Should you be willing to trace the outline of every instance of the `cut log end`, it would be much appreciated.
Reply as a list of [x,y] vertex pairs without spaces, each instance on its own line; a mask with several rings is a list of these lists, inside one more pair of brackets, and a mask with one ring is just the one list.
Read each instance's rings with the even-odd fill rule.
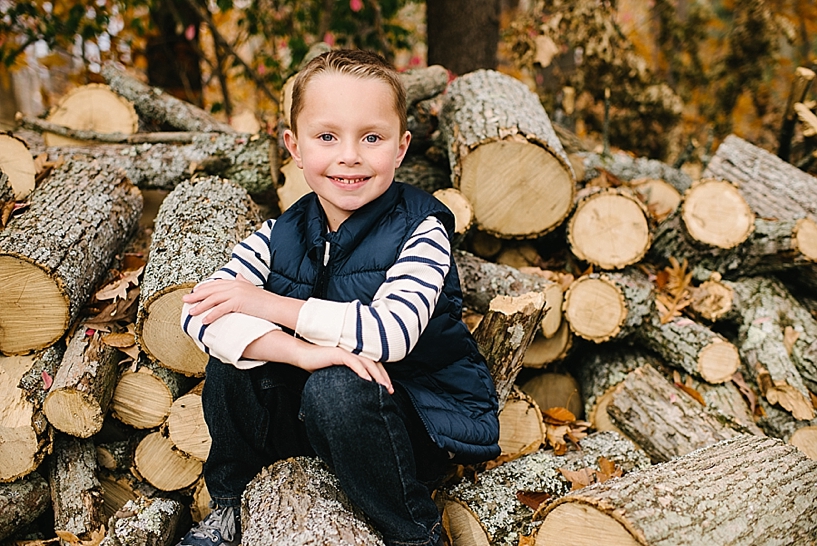
[[577,280],[569,287],[564,299],[564,314],[572,329],[579,337],[598,343],[606,341],[617,334],[627,315],[627,306],[623,295],[617,286],[604,277],[595,278],[585,277]]
[[[73,129],[103,133],[114,133],[131,134],[136,132],[138,128],[138,117],[132,104],[115,93],[107,85],[99,84],[90,84],[75,89],[64,96],[48,118],[50,122]],[[47,146],[70,146],[87,144],[86,142],[65,137],[51,133],[44,133],[44,138]]]
[[661,221],[671,213],[676,210],[682,200],[680,192],[674,187],[666,181],[659,179],[642,178],[630,181],[630,187],[635,191],[645,204],[651,217],[657,221]]
[[162,424],[167,416],[173,401],[172,395],[161,379],[149,373],[132,372],[128,371],[121,375],[112,398],[111,407],[114,416],[124,423],[139,429],[144,429],[156,427]]
[[580,503],[565,503],[554,508],[536,532],[533,544],[537,546],[563,545],[566,537],[570,537],[570,545],[575,546],[597,546],[601,544],[609,546],[636,546],[640,544],[625,527],[611,516],[599,510],[592,506]]
[[793,235],[794,245],[801,254],[810,260],[817,261],[817,222],[809,218],[803,218],[796,223]]
[[153,486],[164,491],[173,491],[187,487],[195,483],[201,474],[202,468],[201,461],[185,456],[175,450],[171,441],[159,432],[155,432],[146,436],[138,445],[135,452],[134,459],[137,472]]
[[25,142],[7,133],[0,133],[0,171],[6,174],[15,199],[22,200],[34,189],[36,170],[34,160]]
[[639,261],[646,253],[650,245],[651,237],[645,210],[642,204],[632,195],[615,191],[605,191],[589,196],[580,202],[568,225],[568,241],[575,255],[581,259],[605,269],[619,269]]
[[0,255],[0,335],[0,353],[11,354],[20,354],[44,348],[52,344],[62,336],[68,326],[69,318],[69,304],[66,296],[59,288],[56,282],[41,268],[29,262],[10,255]]
[[97,433],[101,429],[105,414],[95,398],[84,393],[73,389],[63,389],[48,393],[43,404],[43,410],[51,424],[60,431],[81,438],[88,438]]
[[562,222],[572,208],[574,184],[570,171],[562,162],[544,148],[527,142],[496,141],[477,147],[463,159],[462,174],[459,181],[459,189],[473,205],[476,220],[480,228],[501,238],[514,239],[534,238],[549,232]]
[[459,502],[455,501],[448,501],[444,503],[442,518],[444,527],[448,534],[452,545],[457,546],[490,546],[490,541],[487,532],[480,523],[476,516],[466,506]]
[[732,289],[718,280],[708,280],[692,290],[692,302],[690,306],[692,310],[703,318],[710,321],[716,321],[731,311],[733,303],[734,294]]
[[143,350],[150,356],[164,367],[187,376],[203,377],[208,358],[183,331],[180,324],[181,309],[183,305],[182,297],[192,285],[178,287],[165,293],[154,299],[145,306],[146,312],[141,331],[140,340]]
[[433,193],[433,196],[443,203],[454,214],[455,220],[455,233],[458,235],[463,235],[469,230],[473,222],[474,216],[474,211],[472,206],[468,199],[459,191],[453,188],[444,188]]
[[687,191],[682,208],[682,217],[688,231],[693,238],[706,244],[725,249],[733,248],[747,239],[753,230],[755,215],[738,190],[734,185],[724,180],[709,178],[701,181]]
[[738,350],[732,343],[722,341],[709,344],[700,351],[698,358],[698,370],[702,378],[710,383],[716,384],[728,382],[740,366],[740,358]]
[[533,340],[523,358],[523,366],[527,368],[544,368],[549,364],[563,359],[566,357],[573,345],[573,335],[566,321],[562,321],[560,326],[556,333],[550,338],[545,338],[540,332],[535,335]]
[[176,447],[192,457],[202,461],[206,461],[211,445],[211,438],[204,418],[200,391],[182,396],[173,403],[167,420],[170,439]]
[[788,442],[796,447],[812,460],[817,460],[817,426],[808,426],[799,429],[793,433]]
[[501,455],[508,457],[517,457],[536,451],[544,442],[545,430],[541,412],[533,398],[521,392],[516,390],[512,391],[499,415],[500,431],[499,443],[501,450]]
[[491,300],[489,310],[502,313],[506,315],[511,315],[518,313],[533,314],[537,309],[542,309],[545,304],[545,298],[543,293],[539,292],[530,292],[519,296],[505,296],[501,295],[496,297]]

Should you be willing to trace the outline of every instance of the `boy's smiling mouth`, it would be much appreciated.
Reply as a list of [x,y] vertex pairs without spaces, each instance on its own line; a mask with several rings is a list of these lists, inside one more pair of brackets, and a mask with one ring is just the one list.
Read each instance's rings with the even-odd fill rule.
[[342,177],[330,176],[329,178],[333,181],[337,183],[347,185],[351,185],[363,182],[369,179],[371,177]]

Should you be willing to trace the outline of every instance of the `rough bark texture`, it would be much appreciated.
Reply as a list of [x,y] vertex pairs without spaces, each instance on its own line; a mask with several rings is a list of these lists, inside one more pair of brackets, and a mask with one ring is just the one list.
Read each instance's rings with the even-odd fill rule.
[[[93,162],[68,161],[31,195],[29,209],[13,219],[0,234],[0,282],[7,297],[16,304],[11,310],[0,293],[0,321],[5,327],[0,333],[0,353],[24,353],[49,346],[63,335],[91,294],[98,281],[102,278],[115,254],[120,250],[136,225],[142,210],[142,198],[138,189],[129,182],[120,170],[108,170]],[[38,282],[26,282],[32,274]],[[11,324],[12,317],[20,326]]]
[[617,386],[607,407],[608,413],[617,427],[643,449],[654,462],[662,462],[739,434],[708,414],[700,403],[676,387],[651,366],[647,365],[636,369],[629,373],[624,381]]
[[0,540],[5,539],[26,525],[32,522],[43,513],[51,504],[50,492],[47,481],[37,473],[7,484],[0,484]]
[[123,168],[131,182],[142,189],[158,189],[171,190],[183,181],[189,180],[195,173],[204,173],[228,178],[252,194],[260,194],[276,186],[278,168],[276,143],[266,135],[205,134],[194,137],[191,144],[148,143],[129,145],[101,145],[90,147],[47,148],[49,158],[53,160],[59,157],[70,158],[92,157],[113,169]]
[[458,271],[463,292],[464,305],[471,310],[483,314],[488,310],[492,299],[498,295],[517,296],[534,291],[544,292],[553,282],[541,276],[522,273],[516,268],[491,262],[484,260],[464,251],[455,251],[453,255]]
[[358,508],[354,506],[341,489],[336,477],[316,458],[298,457],[283,460],[263,469],[248,485],[242,497],[241,517],[242,521],[242,543],[257,546],[276,546],[282,544],[294,546],[382,546],[383,540]]
[[101,541],[100,546],[169,546],[173,544],[179,522],[182,518],[183,507],[181,503],[172,499],[140,497],[136,500],[127,502],[117,514],[109,519],[107,536]]
[[80,538],[88,538],[89,534],[98,530],[104,523],[102,508],[102,498],[101,487],[97,477],[97,464],[95,448],[91,439],[82,439],[59,433],[55,437],[53,458],[50,470],[50,487],[55,520],[55,529],[69,532]]
[[188,102],[177,99],[158,88],[151,87],[128,75],[109,64],[102,68],[102,74],[112,90],[124,98],[132,102],[140,115],[146,118],[177,129],[189,131],[235,133],[234,129],[228,124],[222,123],[203,110]]
[[448,84],[449,77],[448,70],[443,66],[438,64],[429,66],[426,68],[412,69],[400,73],[400,78],[406,89],[406,101],[409,108],[419,102],[430,98],[443,92]]
[[152,359],[171,370],[187,375],[202,376],[208,356],[199,350],[182,330],[178,319],[181,308],[181,295],[229,261],[232,248],[252,232],[260,220],[258,210],[244,189],[215,176],[182,183],[164,199],[156,218],[149,259],[142,284],[136,332],[140,348]]
[[4,400],[0,412],[0,482],[11,482],[29,474],[38,467],[52,446],[52,430],[42,411],[42,405],[45,392],[42,375],[44,373],[53,378],[61,360],[64,347],[59,343],[36,355],[22,356],[0,357],[0,400]]
[[[792,301],[786,294],[780,283],[764,277],[756,277],[731,284],[738,297],[742,318],[739,334],[739,347],[746,371],[768,401],[772,404],[780,404],[796,418],[802,420],[812,420],[815,416],[809,393],[792,356],[794,343],[792,339],[795,335],[799,338],[801,333],[790,325],[787,338],[787,308],[792,309]],[[804,339],[798,351],[799,360],[810,374],[813,385],[815,360],[811,357],[812,345],[817,339],[813,337],[817,331],[812,321],[809,325],[810,335],[806,335],[810,340]]]
[[8,177],[1,169],[0,171],[0,204],[4,204],[10,202],[14,199],[14,193],[12,188],[9,182]]
[[[539,523],[531,520],[535,510],[519,501],[516,492],[545,493],[553,499],[563,496],[570,491],[571,483],[559,470],[575,471],[587,468],[598,470],[599,459],[603,457],[615,463],[626,472],[632,472],[649,467],[649,460],[631,442],[614,432],[598,432],[579,441],[580,450],[571,450],[561,456],[554,454],[552,450],[541,450],[480,473],[476,483],[464,480],[440,491],[442,505],[456,503],[464,506],[479,523],[485,533],[486,543],[495,546],[516,546],[520,534],[529,535]],[[474,544],[467,540],[463,541],[454,536],[454,544]]]
[[522,367],[524,354],[531,342],[534,334],[539,328],[545,303],[544,293],[533,292],[515,297],[499,296],[493,300],[489,309],[473,333],[481,354],[485,357],[494,384],[496,388],[499,408],[501,410],[517,376]]
[[[808,459],[794,448],[774,439],[747,435],[743,435],[694,452],[669,462],[570,493],[546,508],[544,521],[536,536],[536,544],[561,544],[562,532],[570,532],[559,525],[560,514],[568,503],[577,503],[592,512],[598,511],[620,523],[622,536],[630,535],[633,543],[648,546],[689,546],[707,544],[728,544],[739,546],[766,544],[811,544],[817,530],[817,512],[814,508],[814,492],[817,487],[817,462]],[[585,530],[588,537],[592,537],[592,527]]]
[[116,349],[101,342],[101,332],[97,331],[88,336],[85,327],[80,325],[69,342],[59,368],[43,404],[43,410],[50,423],[57,429],[69,434],[83,438],[87,438],[100,431],[112,397],[119,371],[118,366],[120,355]]
[[451,167],[453,186],[463,192],[474,205],[476,220],[480,228],[505,238],[531,238],[547,233],[560,224],[572,207],[575,177],[570,163],[544,109],[535,94],[519,81],[494,71],[479,70],[456,79],[449,85],[440,121],[441,130],[445,140]]
[[405,157],[402,163],[395,173],[395,179],[399,181],[412,185],[432,194],[437,190],[451,187],[450,173],[447,168],[444,168],[428,159],[424,155],[413,154]]
[[596,177],[603,170],[624,181],[630,181],[645,178],[664,180],[672,186],[682,194],[692,186],[692,178],[681,170],[672,167],[660,161],[641,157],[635,158],[625,153],[616,153],[612,155],[606,155],[588,152],[576,154],[581,158],[584,169],[583,181],[587,181]]

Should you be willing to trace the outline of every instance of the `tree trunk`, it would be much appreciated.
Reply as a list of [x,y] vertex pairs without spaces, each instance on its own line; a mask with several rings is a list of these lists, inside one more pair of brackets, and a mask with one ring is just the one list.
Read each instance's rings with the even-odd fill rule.
[[737,546],[765,544],[809,544],[817,532],[817,512],[814,508],[813,493],[817,485],[817,462],[808,459],[794,448],[774,439],[745,435],[719,443],[671,461],[592,487],[572,492],[549,506],[544,513],[544,521],[536,532],[533,544],[539,546],[563,544],[566,536],[576,546],[596,546],[600,544],[663,546],[686,546],[727,543]]
[[115,254],[120,251],[139,219],[142,209],[142,194],[117,170],[101,170],[98,164],[68,161],[30,196],[30,208],[12,220],[0,234],[0,321],[0,353],[18,354],[39,350],[52,344],[64,334],[92,293],[98,281],[102,278]]
[[167,428],[170,439],[177,448],[186,454],[203,462],[207,459],[211,444],[211,440],[208,428],[204,418],[201,395],[204,384],[203,380],[187,393],[174,401],[167,419]]
[[51,504],[50,492],[47,481],[36,472],[9,484],[0,484],[0,540],[7,538],[20,529],[31,523],[48,509]]
[[195,106],[190,102],[180,100],[155,87],[150,87],[109,64],[102,68],[102,74],[113,91],[131,102],[142,117],[178,130],[198,132],[211,132],[232,133],[236,132],[230,125],[219,121],[203,110]]
[[104,524],[101,487],[97,477],[97,465],[95,448],[91,439],[81,439],[57,432],[54,443],[54,453],[49,475],[52,501],[54,510],[55,530],[69,532],[81,539],[89,539],[91,533],[97,532]]
[[126,502],[120,511],[109,520],[107,534],[99,546],[169,546],[174,543],[177,533],[177,528],[182,517],[183,505],[177,501],[164,498],[151,498],[139,497],[138,499]]
[[181,297],[193,287],[229,261],[232,248],[254,230],[260,220],[257,208],[243,189],[225,180],[211,177],[182,183],[164,199],[156,218],[149,259],[142,284],[136,331],[137,341],[140,347],[150,358],[173,371],[189,376],[203,377],[207,357],[182,330],[179,320],[182,304]]
[[351,503],[335,477],[318,458],[297,457],[283,460],[263,469],[248,485],[242,497],[241,519],[243,543],[255,546],[276,546],[280,544],[296,546],[382,546],[383,542],[380,535],[365,518],[362,512]]
[[157,427],[164,423],[169,414],[172,404],[194,384],[194,380],[157,364],[141,354],[136,368],[123,369],[116,386],[111,404],[111,414],[120,421],[137,429],[147,429]]
[[[438,503],[443,505],[443,521],[454,546],[516,546],[520,534],[529,535],[539,524],[533,518],[535,510],[519,500],[519,493],[540,494],[551,500],[562,496],[569,492],[572,484],[560,470],[577,471],[584,469],[600,470],[599,459],[603,457],[619,466],[625,473],[649,467],[649,460],[630,441],[613,432],[599,432],[579,441],[580,450],[570,450],[564,455],[555,455],[552,450],[540,450],[479,474],[476,483],[464,480],[440,491]],[[562,540],[570,535],[564,534]]]
[[187,456],[175,449],[171,440],[163,436],[161,432],[152,432],[140,441],[135,451],[134,458],[134,473],[162,491],[174,491],[188,487],[195,483],[202,471],[202,462]]
[[481,353],[485,358],[496,389],[500,412],[503,407],[506,399],[521,368],[524,355],[533,338],[534,333],[539,327],[545,302],[544,295],[540,292],[532,292],[519,296],[498,296],[492,300],[490,307],[473,334]]
[[77,437],[88,438],[100,431],[114,391],[118,374],[119,351],[105,344],[101,339],[102,333],[96,330],[89,334],[84,325],[80,325],[67,345],[61,364],[43,404],[43,410],[50,423],[58,430]]
[[508,76],[492,71],[481,70],[458,78],[449,84],[439,126],[446,142],[452,174],[452,184],[473,203],[477,227],[503,238],[515,239],[536,238],[554,229],[564,220],[573,205],[575,178],[569,161],[538,98],[522,83]]
[[479,69],[495,69],[497,65],[497,49],[499,41],[500,3],[496,0],[484,0],[477,2],[471,2],[460,0],[426,0],[426,20],[428,40],[428,64],[440,64],[456,74],[463,74]]
[[654,462],[663,462],[703,447],[737,435],[733,429],[723,424],[707,413],[702,405],[673,385],[651,366],[647,365],[636,369],[629,373],[624,381],[616,387],[607,405],[607,411],[615,425],[645,451]]
[[0,357],[0,400],[4,401],[4,406],[0,411],[0,483],[11,482],[28,475],[38,467],[52,446],[52,431],[42,411],[42,405],[45,392],[42,374],[53,378],[61,360],[63,347],[58,344],[36,355],[22,356]]

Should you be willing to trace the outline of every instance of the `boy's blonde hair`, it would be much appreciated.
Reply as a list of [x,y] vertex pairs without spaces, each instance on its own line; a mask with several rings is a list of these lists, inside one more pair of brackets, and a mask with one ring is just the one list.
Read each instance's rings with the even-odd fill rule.
[[407,116],[406,93],[405,88],[396,70],[381,56],[372,52],[361,50],[348,50],[329,51],[313,59],[297,75],[293,84],[290,116],[291,130],[297,135],[297,118],[303,108],[303,97],[308,83],[316,74],[327,73],[345,74],[361,78],[367,78],[379,80],[386,83],[392,88],[394,95],[394,106],[399,118],[401,135],[407,131]]

